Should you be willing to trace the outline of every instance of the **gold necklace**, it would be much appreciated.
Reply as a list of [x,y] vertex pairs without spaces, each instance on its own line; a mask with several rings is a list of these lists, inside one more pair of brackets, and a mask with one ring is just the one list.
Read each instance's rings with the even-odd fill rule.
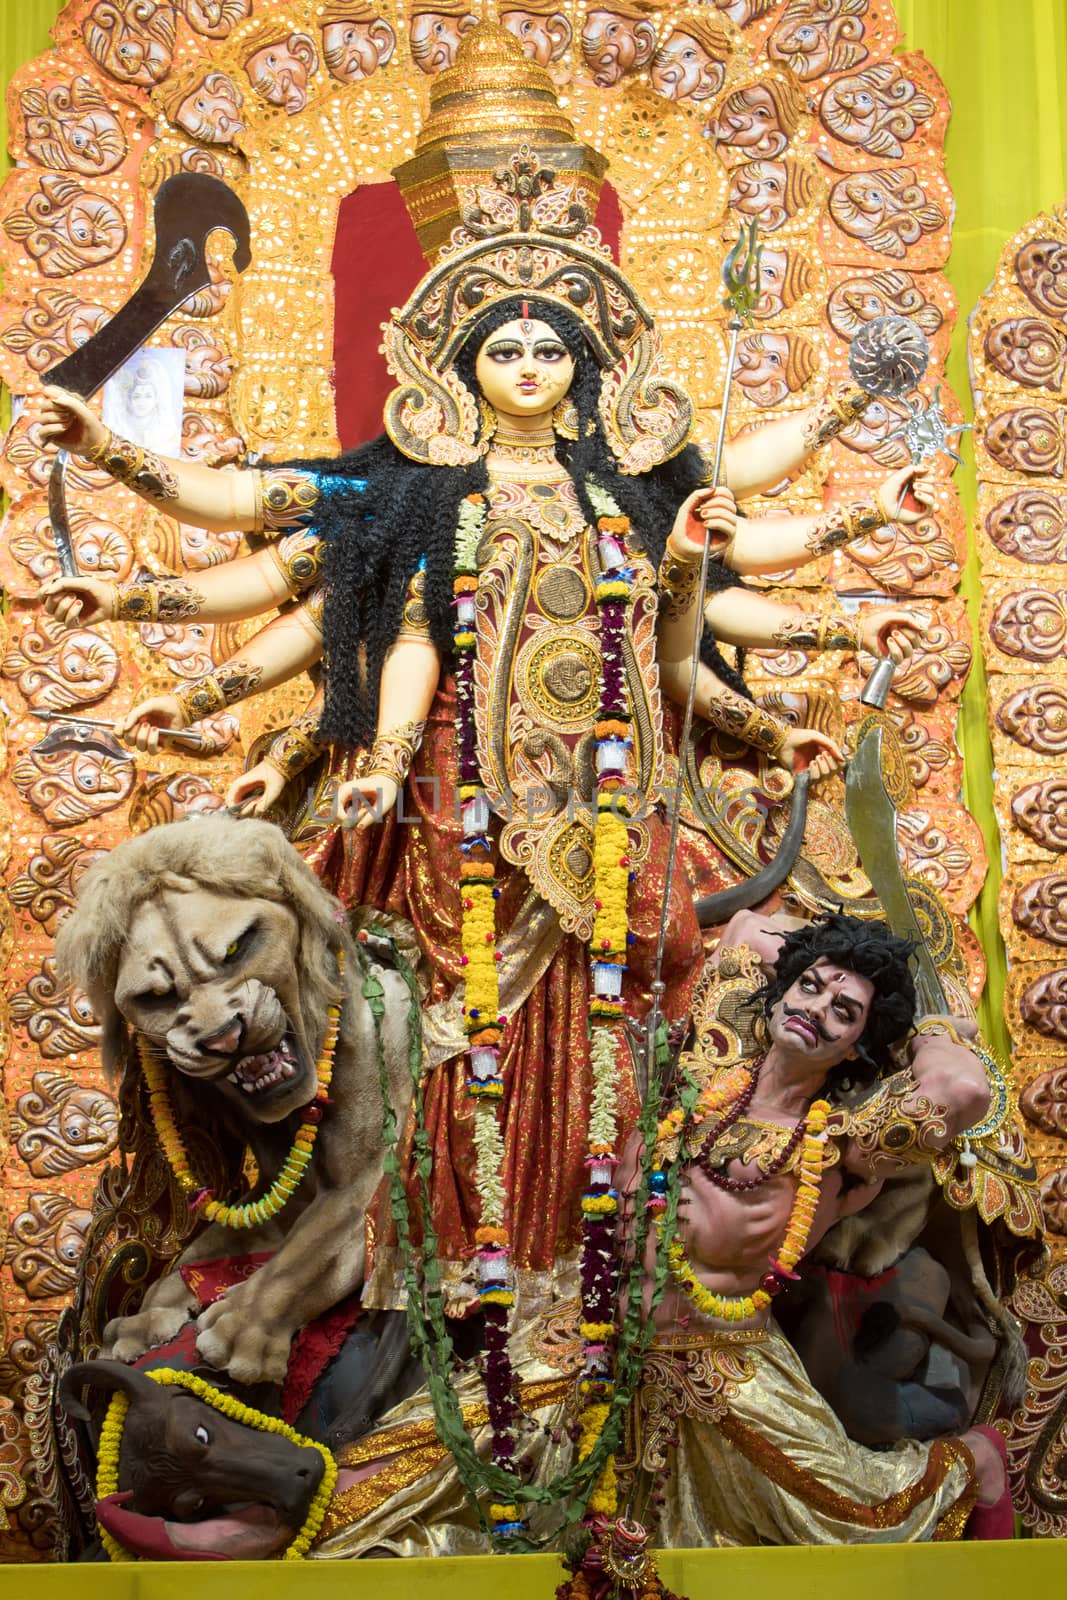
[[494,437],[489,452],[491,467],[533,466],[542,469],[559,466],[555,458],[555,435],[551,432],[546,435],[502,435],[498,432]]

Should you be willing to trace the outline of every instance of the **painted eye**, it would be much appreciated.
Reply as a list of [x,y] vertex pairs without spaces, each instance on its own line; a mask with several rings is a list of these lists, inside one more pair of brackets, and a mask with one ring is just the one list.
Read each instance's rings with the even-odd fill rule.
[[194,1436],[199,1443],[206,1445],[210,1443],[210,1435],[208,1429],[202,1424],[197,1426],[194,1432]]

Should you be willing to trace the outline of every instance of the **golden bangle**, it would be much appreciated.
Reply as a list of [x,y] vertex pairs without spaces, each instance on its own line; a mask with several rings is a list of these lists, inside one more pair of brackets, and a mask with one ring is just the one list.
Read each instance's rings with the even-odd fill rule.
[[810,557],[815,558],[831,552],[886,525],[888,518],[877,501],[859,501],[843,506],[831,507],[818,518],[805,537],[805,547]]
[[298,776],[325,752],[326,747],[315,737],[319,720],[316,714],[307,713],[275,737],[263,759],[281,773],[287,781]]
[[803,441],[805,448],[809,451],[827,444],[858,419],[870,404],[873,396],[845,380],[826,394],[813,408],[804,426]]
[[168,622],[177,622],[197,615],[204,600],[204,595],[183,580],[165,580],[127,583],[117,586],[113,614],[114,620],[126,622],[144,622],[158,619]]
[[699,555],[694,558],[676,555],[668,542],[665,554],[658,570],[657,581],[662,617],[667,620],[676,620],[685,615],[697,598],[700,586],[702,559]]
[[245,661],[239,660],[227,664],[176,691],[175,697],[182,709],[186,725],[210,715],[231,705],[254,693],[262,679],[263,669]]
[[318,485],[306,472],[296,468],[272,468],[261,470],[259,479],[262,531],[267,532],[289,532],[303,528],[310,519],[311,513],[319,498]]
[[425,722],[408,723],[377,736],[369,754],[367,765],[368,775],[383,775],[392,778],[398,786],[402,786],[410,770],[416,752],[421,742]]
[[108,473],[114,480],[153,500],[165,503],[175,500],[179,492],[177,477],[171,467],[160,457],[148,450],[116,435],[108,428],[101,444],[89,453],[88,459]]
[[783,622],[774,632],[773,642],[783,648],[794,648],[807,651],[846,650],[858,651],[861,647],[860,632],[860,618],[841,612],[810,613]]
[[737,735],[743,742],[756,749],[772,755],[778,754],[792,730],[788,724],[758,706],[754,706],[746,722]]
[[296,594],[305,591],[319,579],[324,565],[325,554],[323,541],[315,535],[302,530],[286,536],[268,548],[283,577],[290,592]]

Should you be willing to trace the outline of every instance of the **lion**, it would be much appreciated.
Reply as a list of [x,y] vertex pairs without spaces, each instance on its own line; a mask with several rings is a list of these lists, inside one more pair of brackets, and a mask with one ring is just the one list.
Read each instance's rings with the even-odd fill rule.
[[[283,1380],[293,1334],[361,1287],[365,1265],[364,1216],[383,1170],[383,1109],[373,1017],[362,991],[365,978],[340,908],[275,825],[213,813],[157,827],[127,840],[85,872],[75,906],[57,937],[57,958],[63,978],[86,991],[101,1022],[103,1062],[112,1073],[139,1074],[145,1043],[164,1060],[173,1119],[188,1151],[212,1141],[238,1177],[248,1151],[259,1169],[257,1196],[267,1191],[285,1161],[303,1112],[319,1094],[317,1063],[324,1046],[330,1004],[340,995],[341,1009],[332,1075],[310,1163],[291,1198],[270,1221],[239,1231],[210,1222],[146,1296],[139,1310],[107,1324],[102,1354],[130,1363],[195,1317],[197,1351],[206,1362],[244,1383]],[[369,958],[375,939],[359,949],[384,992],[381,1031],[389,1100],[401,1124],[411,1095],[410,1050],[417,1014],[405,976]],[[270,1251],[270,1259],[200,1313],[179,1269],[183,1264]]]

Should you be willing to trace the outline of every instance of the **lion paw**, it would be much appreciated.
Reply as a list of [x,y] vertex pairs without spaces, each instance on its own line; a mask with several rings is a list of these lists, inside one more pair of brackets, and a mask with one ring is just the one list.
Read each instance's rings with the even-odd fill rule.
[[291,1334],[267,1328],[234,1298],[225,1297],[207,1308],[197,1320],[197,1351],[210,1365],[220,1370],[226,1369],[238,1382],[251,1383],[266,1381],[280,1384],[284,1380],[288,1364]]
[[113,1319],[105,1326],[100,1353],[101,1357],[114,1359],[129,1364],[151,1349],[174,1338],[190,1317],[191,1306],[167,1306],[143,1310],[136,1314]]

